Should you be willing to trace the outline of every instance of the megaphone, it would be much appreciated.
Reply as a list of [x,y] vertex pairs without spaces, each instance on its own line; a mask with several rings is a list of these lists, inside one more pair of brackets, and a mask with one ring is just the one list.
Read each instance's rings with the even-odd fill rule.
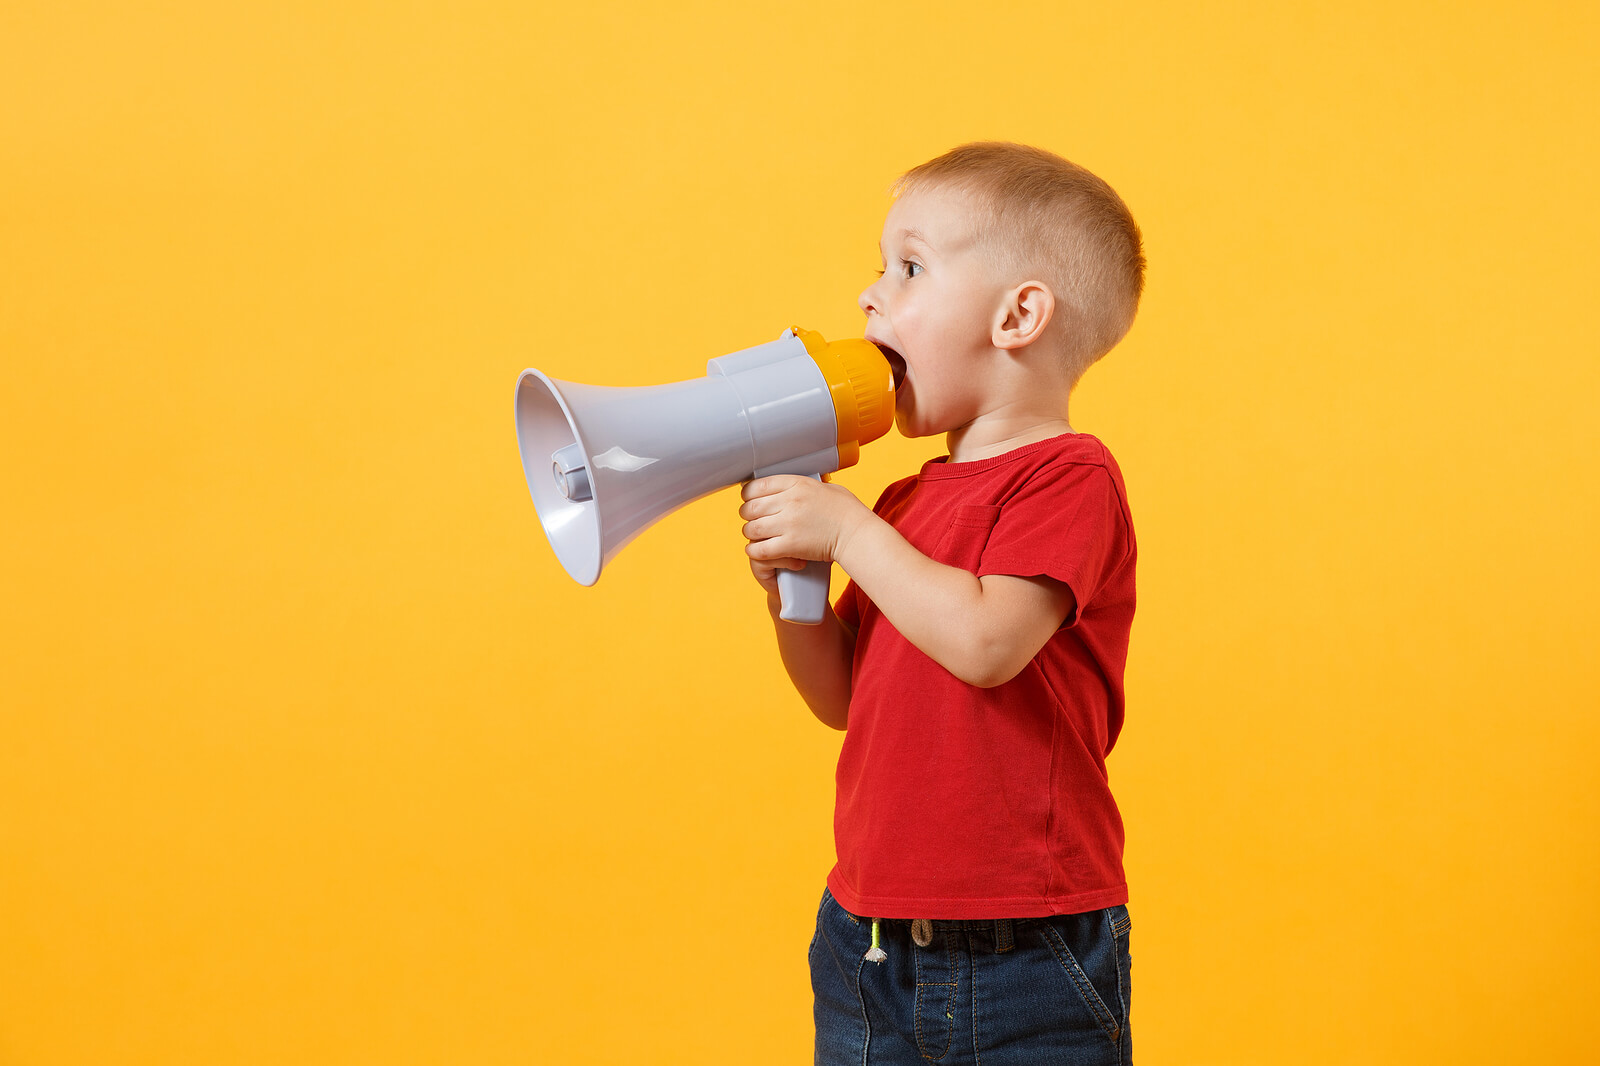
[[[652,523],[691,501],[754,477],[786,473],[817,477],[855,464],[861,445],[880,438],[894,422],[894,374],[879,348],[862,338],[829,343],[816,332],[795,328],[785,330],[777,340],[709,360],[704,378],[646,387],[604,387],[554,380],[535,368],[524,370],[516,383],[515,421],[525,479],[548,540],[568,575],[584,586],[594,585],[607,561]],[[830,565],[813,562],[801,571],[779,572],[780,618],[806,624],[819,624],[827,610]]]

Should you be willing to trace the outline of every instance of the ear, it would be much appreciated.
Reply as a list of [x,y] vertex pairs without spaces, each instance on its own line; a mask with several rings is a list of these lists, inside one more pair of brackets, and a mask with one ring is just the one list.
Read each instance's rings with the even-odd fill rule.
[[995,348],[1011,350],[1023,348],[1039,340],[1054,314],[1056,297],[1043,282],[1029,280],[1006,293],[996,314],[991,341]]

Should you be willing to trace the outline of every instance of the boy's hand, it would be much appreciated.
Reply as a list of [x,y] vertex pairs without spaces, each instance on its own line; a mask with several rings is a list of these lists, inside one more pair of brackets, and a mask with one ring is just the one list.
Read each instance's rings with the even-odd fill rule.
[[876,517],[846,489],[797,475],[771,475],[744,484],[740,511],[753,573],[768,593],[767,606],[774,622],[778,646],[786,671],[813,714],[832,729],[846,729],[852,685],[855,631],[845,626],[831,609],[826,610],[821,625],[800,625],[782,621],[777,572],[784,569],[802,569],[808,561],[833,560],[835,549],[851,525],[852,516]]
[[756,579],[772,594],[777,592],[776,570],[801,568],[806,561],[834,561],[841,544],[872,514],[847,488],[797,475],[774,475],[753,480],[743,485],[740,517],[746,520],[742,532],[750,542],[746,547]]

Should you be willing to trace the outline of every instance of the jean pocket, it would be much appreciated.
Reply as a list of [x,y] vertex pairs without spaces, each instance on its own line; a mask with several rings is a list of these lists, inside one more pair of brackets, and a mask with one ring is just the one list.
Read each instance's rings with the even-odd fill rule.
[[[1110,1009],[1078,957],[1083,953],[1093,967],[1095,958],[1103,953],[1095,949],[1100,945],[1079,944],[1080,951],[1075,953],[1059,925],[1067,924],[1069,932],[1076,932],[1080,923],[1072,920],[1084,916],[1072,916],[1063,924],[1059,919],[1042,922],[1040,926],[1046,942],[1057,962],[1087,1009],[1106,1036],[1114,1042],[1119,1040],[1122,1027],[1117,1015]],[[1114,946],[1108,960],[1113,968],[1116,964]],[[1105,929],[1104,923],[1097,922],[1092,924]],[[1101,975],[1102,985],[1107,981],[1107,976]]]
[[1131,929],[1131,919],[1126,905],[1119,905],[1106,909],[1110,921],[1113,937],[1119,941],[1124,940],[1128,935]]

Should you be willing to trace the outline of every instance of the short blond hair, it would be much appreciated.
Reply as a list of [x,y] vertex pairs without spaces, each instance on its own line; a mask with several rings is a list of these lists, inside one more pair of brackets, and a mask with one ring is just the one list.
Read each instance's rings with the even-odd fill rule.
[[1044,149],[1010,142],[989,141],[964,144],[903,174],[890,188],[893,197],[925,190],[955,189],[968,195],[980,205],[979,246],[1002,278],[1019,282],[1035,277],[1050,286],[1057,303],[1054,327],[1073,382],[1126,335],[1134,320],[1143,287],[1145,263],[1141,233],[1125,203],[1107,183],[1088,170]]

